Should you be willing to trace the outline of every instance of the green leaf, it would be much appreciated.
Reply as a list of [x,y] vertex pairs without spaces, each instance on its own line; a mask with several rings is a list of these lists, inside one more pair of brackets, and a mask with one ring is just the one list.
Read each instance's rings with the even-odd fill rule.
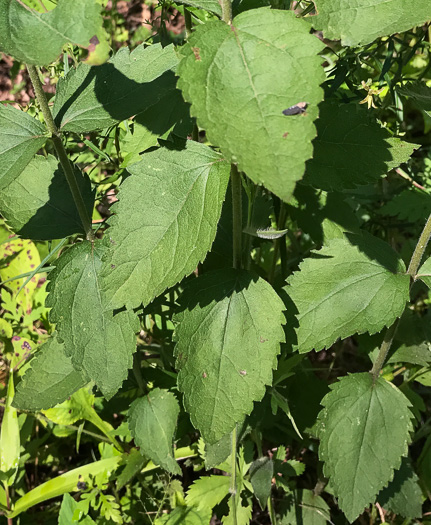
[[[67,182],[59,162],[51,154],[47,157],[39,156],[34,157],[23,171],[0,192],[0,210],[2,215],[6,220],[10,228],[22,237],[35,240],[45,240],[60,239],[76,233],[83,233],[83,227]],[[81,173],[79,169],[75,167],[75,175],[89,215],[91,217],[94,203],[94,196],[88,176]]]
[[379,214],[393,216],[397,216],[401,221],[412,222],[421,222],[431,214],[431,195],[413,187],[411,187],[402,191],[393,197],[379,210]]
[[261,457],[254,461],[250,468],[250,480],[256,497],[262,510],[266,509],[268,497],[271,495],[272,479],[274,471],[274,466],[272,460],[267,457]]
[[208,11],[213,13],[221,17],[222,15],[222,11],[220,3],[216,0],[181,0],[179,3]]
[[129,453],[125,458],[124,463],[124,468],[118,476],[116,482],[116,489],[119,490],[125,486],[133,477],[141,471],[148,462],[147,458],[142,456],[141,452],[138,449],[132,448]]
[[52,498],[60,496],[66,493],[78,490],[78,482],[88,482],[96,476],[105,472],[113,472],[124,458],[124,455],[117,455],[106,459],[96,461],[69,471],[59,476],[53,478],[31,490],[15,501],[13,510],[10,515],[12,518],[17,516],[28,509]]
[[181,474],[181,470],[174,458],[172,445],[179,413],[180,409],[177,401],[174,395],[166,390],[162,390],[157,388],[149,392],[146,396],[136,399],[132,404],[129,410],[129,415],[128,424],[132,435],[135,441],[140,448],[141,454],[146,456],[166,470],[174,474]]
[[129,308],[149,303],[167,288],[173,286],[185,276],[193,272],[197,266],[205,257],[213,242],[229,178],[230,166],[220,155],[205,145],[188,140],[186,149],[180,151],[161,148],[145,155],[142,161],[128,168],[131,174],[122,184],[118,195],[119,201],[112,209],[117,214],[108,222],[111,226],[108,231],[111,247],[104,257],[103,286],[111,307],[117,308],[125,305]]
[[59,0],[56,8],[46,13],[39,13],[29,8],[17,0],[0,0],[0,50],[27,64],[46,65],[56,60],[64,45],[69,42],[91,50],[97,42],[94,37],[101,34],[103,20],[100,11],[100,5],[94,0]]
[[403,458],[400,469],[395,472],[394,478],[387,487],[380,492],[378,497],[378,501],[385,509],[402,516],[406,518],[420,518],[422,515],[422,504],[423,498],[421,489],[419,483],[419,478],[413,470],[411,463],[408,458]]
[[405,274],[405,266],[388,244],[364,232],[362,235],[348,234],[343,238],[330,240],[321,250],[312,253],[312,257],[305,259],[300,266],[300,271],[294,273],[288,281],[289,285],[286,290],[296,306],[299,326],[296,330],[297,336],[297,346],[300,353],[304,353],[313,349],[317,351],[329,347],[338,339],[343,339],[356,333],[376,333],[386,326],[390,326],[402,313],[409,298],[409,276]]
[[340,506],[349,521],[353,522],[363,511],[366,506],[374,502],[376,495],[393,477],[393,471],[400,467],[402,456],[406,456],[410,439],[409,433],[413,430],[411,419],[413,415],[409,409],[410,403],[404,395],[392,384],[379,377],[374,384],[372,375],[368,373],[358,373],[342,378],[331,386],[331,392],[326,395],[322,401],[324,408],[319,415],[318,437],[320,438],[319,457],[324,463],[324,475],[329,478]]
[[6,104],[0,104],[0,191],[3,192],[4,188],[12,182],[21,172],[40,148],[44,145],[47,139],[46,128],[37,120],[26,113]]
[[[322,48],[321,42],[309,34],[309,24],[303,20],[297,19],[294,12],[261,8],[244,12],[235,18],[231,26],[221,21],[213,21],[197,27],[182,51],[184,56],[178,68],[179,80],[178,85],[183,92],[185,100],[191,103],[191,115],[197,117],[198,124],[206,130],[209,140],[219,147],[228,160],[233,162],[255,182],[263,185],[284,200],[289,199],[296,182],[303,176],[306,160],[312,156],[312,140],[316,134],[314,122],[318,115],[318,103],[323,99],[323,92],[319,85],[325,80],[320,58],[317,54]],[[306,111],[300,114],[285,116],[282,111],[301,102],[308,103]]]
[[212,514],[209,509],[197,509],[193,507],[178,506],[171,513],[155,520],[154,525],[210,525]]
[[163,137],[169,138],[170,134],[177,137],[186,138],[192,132],[193,124],[189,114],[189,105],[185,103],[179,89],[172,89],[165,94],[160,100],[146,110],[137,115],[134,121],[134,125],[133,134],[128,134],[121,143],[121,149],[124,159],[121,167],[126,167],[134,163],[139,162],[142,158],[141,154],[148,149],[159,145],[158,138]]
[[130,52],[128,48],[123,48],[118,51],[111,61],[101,66],[90,66],[80,63],[76,69],[71,69],[65,78],[59,80],[53,110],[57,125],[63,130],[82,133],[104,128],[117,123],[145,110],[160,100],[165,93],[175,88],[175,76],[172,70],[178,62],[173,45],[162,48],[159,43],[145,48],[142,44]]
[[9,485],[13,484],[19,465],[21,441],[20,440],[20,430],[17,411],[12,405],[13,398],[15,393],[13,371],[14,362],[12,360],[8,381],[7,391],[4,410],[0,430],[0,474],[5,474],[5,483]]
[[56,323],[59,341],[64,343],[66,355],[70,356],[75,369],[84,371],[88,378],[94,381],[105,397],[111,398],[121,385],[132,365],[132,356],[136,348],[136,339],[135,334],[139,328],[137,317],[131,312],[123,311],[115,313],[107,309],[106,301],[101,293],[100,278],[101,258],[106,249],[100,241],[93,243],[85,241],[73,246],[61,255],[49,276],[50,280],[48,287],[49,294],[45,304],[51,308],[50,319],[52,323]]
[[404,0],[358,0],[353,4],[348,0],[316,0],[315,4],[318,15],[311,18],[314,29],[323,30],[325,37],[332,40],[341,39],[343,45],[350,46],[367,44],[379,37],[406,31],[415,26],[422,25],[431,19],[431,8],[429,3],[421,0],[413,0],[407,4]]
[[418,271],[416,276],[415,279],[419,279],[422,280],[431,290],[431,257],[430,257],[426,259],[426,260],[421,266]]
[[215,475],[203,476],[196,480],[190,487],[187,493],[186,500],[187,505],[196,507],[200,509],[212,509],[222,501],[229,493],[230,484],[231,480],[229,476]]
[[312,490],[300,489],[288,495],[281,503],[282,511],[281,519],[277,523],[280,525],[325,525],[330,522],[330,508],[322,497],[315,495]]
[[[425,111],[431,117],[431,87],[429,87],[423,82],[418,82],[413,83],[409,83],[403,86],[397,88],[398,93],[403,96],[413,99],[421,109]],[[431,20],[431,13],[430,18]]]
[[76,371],[72,365],[71,359],[64,354],[64,345],[58,342],[56,334],[53,334],[47,342],[43,345],[30,362],[30,367],[17,387],[13,405],[20,410],[36,411],[50,408],[64,401],[75,392],[86,385],[87,381],[81,372]]
[[228,433],[219,440],[213,444],[207,443],[205,445],[205,467],[207,471],[218,466],[224,462],[230,455],[232,450],[232,434]]
[[265,281],[245,271],[229,269],[223,269],[205,274],[189,283],[180,299],[181,311],[174,316],[174,322],[178,323],[175,334],[178,377],[178,387],[184,394],[184,404],[194,426],[199,429],[205,441],[211,443],[216,442],[233,429],[253,408],[253,401],[260,401],[265,393],[265,386],[272,383],[272,371],[276,366],[276,358],[280,350],[280,343],[284,341],[284,305],[271,286]]
[[252,506],[243,507],[241,497],[236,497],[236,519],[234,518],[233,509],[233,499],[231,498],[228,503],[229,509],[229,513],[227,516],[223,516],[222,521],[222,525],[249,525],[251,521],[252,515]]
[[58,525],[70,525],[76,523],[82,525],[91,525],[96,523],[88,516],[85,516],[85,518],[81,520],[80,517],[82,513],[79,503],[75,501],[71,494],[64,494],[59,514]]
[[392,169],[407,161],[413,152],[417,145],[404,142],[394,137],[374,119],[366,109],[355,104],[339,104],[332,102],[326,102],[320,106],[319,118],[316,122],[317,136],[313,142],[314,148],[313,158],[307,162],[304,181],[316,188],[328,191],[334,190],[338,191],[372,183],[384,176]]
[[71,425],[80,420],[85,419],[89,419],[88,414],[93,412],[92,406],[94,402],[94,397],[86,388],[82,388],[76,392],[65,401],[52,408],[43,411],[44,415],[53,422],[59,425]]

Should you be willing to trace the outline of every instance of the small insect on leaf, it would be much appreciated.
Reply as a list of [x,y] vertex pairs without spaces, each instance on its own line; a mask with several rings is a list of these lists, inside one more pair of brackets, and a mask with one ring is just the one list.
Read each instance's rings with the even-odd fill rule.
[[298,102],[298,103],[286,109],[282,112],[284,115],[289,116],[295,115],[304,114],[309,103],[305,102]]

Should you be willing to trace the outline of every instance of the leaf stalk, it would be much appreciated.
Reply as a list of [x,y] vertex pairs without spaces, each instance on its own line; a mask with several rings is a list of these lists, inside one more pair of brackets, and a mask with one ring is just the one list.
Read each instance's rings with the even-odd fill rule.
[[46,125],[52,136],[52,140],[65,176],[70,189],[85,232],[87,240],[92,241],[95,239],[92,227],[91,219],[87,212],[80,189],[77,183],[74,171],[63,144],[60,133],[55,123],[50,109],[48,103],[36,66],[30,65],[26,65],[27,69],[40,107],[45,120]]

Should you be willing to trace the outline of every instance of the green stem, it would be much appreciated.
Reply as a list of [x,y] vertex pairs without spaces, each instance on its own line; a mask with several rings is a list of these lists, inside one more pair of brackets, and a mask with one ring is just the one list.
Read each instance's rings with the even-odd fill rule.
[[[411,258],[408,268],[407,273],[409,275],[414,279],[415,279],[423,256],[431,236],[431,214],[427,220]],[[384,339],[380,348],[378,356],[371,370],[374,382],[376,381],[384,364],[387,355],[390,349],[399,324],[399,319],[397,319],[393,325],[386,332]]]
[[270,494],[270,496],[268,498],[267,502],[269,513],[271,524],[272,525],[277,525],[277,521],[274,507],[272,499]]
[[112,426],[103,421],[92,406],[91,409],[87,411],[85,419],[91,423],[99,429],[120,452],[124,452],[122,445],[114,438],[116,437],[111,436]]
[[237,466],[236,457],[237,435],[237,428],[236,425],[232,432],[231,465],[231,477],[230,490],[232,501],[232,506],[233,524],[237,525]]
[[415,279],[418,270],[423,256],[426,248],[431,236],[431,214],[426,223],[416,246],[408,267],[407,273],[414,279]]
[[69,186],[76,206],[85,232],[87,240],[94,241],[94,234],[92,228],[91,218],[88,214],[72,167],[61,139],[61,137],[53,118],[52,114],[49,108],[47,99],[40,80],[38,71],[36,67],[31,65],[27,65],[28,72],[35,91],[36,96],[44,117],[46,125],[52,136],[52,140],[65,176]]
[[222,14],[222,19],[225,23],[230,24],[232,21],[232,7],[231,0],[221,0]]
[[232,164],[231,171],[232,206],[233,218],[233,267],[237,269],[241,268],[242,264],[242,191],[241,176],[236,166]]
[[386,330],[385,336],[380,348],[379,353],[375,361],[370,373],[372,374],[374,384],[378,378],[392,344],[393,340],[399,324],[399,319],[397,319],[393,325]]
[[[286,242],[284,236],[283,237],[275,239],[274,244],[274,249],[272,263],[270,272],[268,280],[270,284],[273,284],[274,280],[278,257],[280,249],[280,245],[281,241]],[[285,202],[281,202],[279,216],[277,223],[277,229],[280,230],[284,229],[284,226],[286,222],[286,207],[284,203]]]

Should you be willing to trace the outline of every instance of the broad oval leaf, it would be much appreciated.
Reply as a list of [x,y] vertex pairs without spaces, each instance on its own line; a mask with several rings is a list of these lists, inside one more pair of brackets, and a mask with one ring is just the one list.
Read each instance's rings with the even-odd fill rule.
[[267,385],[272,383],[272,372],[276,365],[276,358],[280,350],[280,343],[284,341],[284,305],[272,287],[265,281],[243,270],[224,269],[205,274],[189,284],[180,300],[181,310],[173,319],[177,324],[175,334],[179,389],[184,393],[184,404],[195,427],[199,429],[205,441],[211,443],[216,442],[233,429],[253,408],[253,402],[261,400]]
[[323,30],[325,37],[329,39],[341,39],[343,45],[351,46],[368,44],[379,37],[406,31],[415,26],[421,25],[431,19],[431,6],[429,2],[421,0],[412,0],[408,3],[404,0],[357,0],[353,3],[349,0],[315,0],[317,16],[311,17],[312,25],[319,30]]
[[104,258],[103,287],[111,307],[119,308],[126,304],[128,308],[150,303],[154,298],[192,272],[205,257],[214,240],[229,177],[230,166],[219,154],[203,144],[187,141],[186,149],[180,151],[162,148],[144,155],[143,161],[128,167],[131,174],[122,184],[118,195],[119,201],[112,207],[116,215],[108,221],[111,226],[107,232],[111,246]]
[[[304,21],[296,18],[293,12],[260,8],[245,12],[236,17],[231,26],[217,20],[198,27],[183,50],[184,56],[178,68],[179,79],[178,85],[183,92],[186,101],[191,103],[191,114],[196,117],[199,125],[204,128],[210,141],[221,148],[224,155],[233,162],[255,182],[262,184],[284,200],[289,199],[296,182],[303,176],[306,160],[310,158],[313,150],[311,141],[316,135],[314,121],[318,115],[318,103],[323,99],[323,91],[319,86],[324,80],[324,73],[320,65],[321,59],[317,54],[322,48],[321,42],[309,34],[309,25]],[[305,104],[307,110],[287,115],[282,113],[295,105]]]
[[93,51],[99,42],[95,34],[102,35],[103,21],[100,11],[100,4],[95,0],[59,0],[56,8],[46,13],[40,13],[28,7],[18,0],[0,0],[0,50],[27,64],[42,65],[47,65],[55,60],[61,52],[63,45],[70,42]]
[[212,516],[210,509],[197,509],[196,507],[180,506],[177,507],[170,513],[156,519],[153,525],[210,525],[210,521]]
[[0,104],[0,191],[3,192],[4,188],[14,180],[23,170],[37,152],[45,143],[47,139],[47,130],[40,122],[26,113],[6,104]]
[[30,362],[30,367],[17,387],[13,403],[15,407],[21,410],[39,411],[48,409],[64,401],[75,392],[86,385],[88,381],[81,372],[74,369],[70,358],[64,354],[64,345],[58,342],[56,334],[53,334],[47,342],[42,345]]
[[319,456],[324,463],[324,473],[330,480],[341,508],[350,522],[354,521],[375,498],[379,491],[392,480],[395,470],[400,467],[402,457],[407,454],[410,433],[413,429],[411,421],[413,415],[409,409],[410,403],[404,395],[392,384],[380,377],[375,383],[370,373],[356,373],[342,378],[331,386],[331,390],[322,401],[324,408],[319,415],[318,426],[318,435],[320,439]]
[[313,142],[314,148],[313,158],[307,162],[304,181],[315,187],[326,191],[352,189],[358,186],[373,183],[380,177],[384,176],[392,169],[407,161],[412,154],[417,145],[404,142],[394,137],[374,119],[366,109],[354,104],[346,104],[342,105],[326,102],[320,106],[320,113],[319,118],[316,122],[317,136]]
[[[83,227],[68,184],[58,160],[50,154],[46,157],[37,155],[30,162],[24,170],[0,192],[0,211],[10,228],[23,238],[35,240],[45,240],[60,239],[76,233],[83,233]],[[89,216],[91,217],[94,203],[94,192],[91,187],[90,179],[75,167],[75,176]]]
[[101,258],[106,249],[100,241],[93,243],[85,241],[73,246],[62,254],[56,263],[56,268],[49,273],[48,296],[45,304],[52,309],[49,314],[51,323],[56,323],[59,341],[64,343],[66,355],[70,356],[75,369],[84,371],[88,378],[94,381],[105,397],[111,398],[120,387],[132,364],[132,356],[136,348],[136,339],[135,334],[139,328],[137,317],[132,312],[124,311],[114,313],[106,307],[106,302],[101,292],[100,279]]
[[107,64],[92,67],[82,63],[68,73],[64,78],[59,80],[53,110],[56,122],[61,130],[82,133],[105,128],[145,110],[157,102],[168,92],[175,88],[175,77],[172,70],[177,64],[178,60],[172,45],[162,48],[159,43],[149,47],[139,46],[131,52],[126,48],[121,48]]
[[181,470],[174,457],[173,450],[173,441],[176,428],[177,420],[180,410],[178,402],[175,397],[171,392],[157,388],[149,392],[146,396],[136,399],[130,407],[128,414],[128,424],[132,435],[136,443],[140,448],[141,454],[146,456],[156,464],[168,471],[174,474],[181,474]]
[[403,312],[409,297],[409,284],[410,278],[405,272],[404,264],[388,244],[364,232],[362,235],[347,234],[342,238],[333,238],[320,250],[315,252],[301,263],[300,271],[296,272],[289,278],[286,290],[296,307],[299,326],[296,330],[297,336],[297,348],[301,354],[313,350],[319,351],[330,346],[338,339],[343,339],[356,333],[376,333],[386,326],[390,326]]
[[320,496],[315,494],[314,491],[306,489],[296,489],[298,490],[288,492],[283,500],[280,501],[281,513],[280,519],[278,522],[279,525],[326,525],[331,522],[331,517],[330,508],[324,499]]

